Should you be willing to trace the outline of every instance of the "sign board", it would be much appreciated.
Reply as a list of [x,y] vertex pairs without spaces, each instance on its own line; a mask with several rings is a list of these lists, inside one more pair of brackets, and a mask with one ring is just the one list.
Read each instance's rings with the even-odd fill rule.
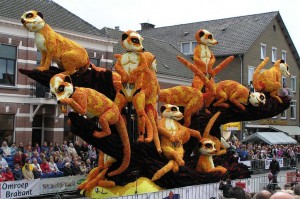
[[[269,169],[270,164],[272,160],[272,158],[268,158],[266,159],[265,160],[265,169]],[[279,163],[280,168],[284,167],[283,166],[283,158],[276,158],[276,159]]]
[[33,196],[36,196],[40,194],[39,190],[40,186],[40,180],[38,179],[36,180],[27,180],[13,181],[9,181],[1,182],[0,185],[0,198],[6,199],[15,198],[29,198]]

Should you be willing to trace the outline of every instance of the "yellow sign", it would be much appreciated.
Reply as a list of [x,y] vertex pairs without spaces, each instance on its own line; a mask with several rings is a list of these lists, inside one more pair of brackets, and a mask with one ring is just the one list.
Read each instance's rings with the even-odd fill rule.
[[232,122],[222,125],[222,130],[225,131],[236,131],[241,130],[241,122]]

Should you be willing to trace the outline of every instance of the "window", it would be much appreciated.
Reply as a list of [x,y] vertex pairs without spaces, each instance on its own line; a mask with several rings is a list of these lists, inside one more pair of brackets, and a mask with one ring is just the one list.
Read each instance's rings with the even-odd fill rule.
[[265,59],[266,57],[266,44],[262,44],[261,42],[261,59]]
[[282,51],[282,58],[285,62],[286,64],[287,60],[287,51],[283,50]]
[[253,79],[253,75],[255,68],[252,66],[248,66],[248,85],[251,85],[251,83]]
[[291,79],[291,91],[295,93],[296,93],[296,89],[297,81],[296,76],[292,76]]
[[272,62],[274,63],[277,59],[277,48],[273,47],[272,48]]
[[281,119],[286,119],[286,112],[288,111],[284,110],[281,114]]
[[290,119],[296,119],[296,101],[294,100],[292,100],[290,104]]
[[0,85],[5,85],[14,86],[15,84],[15,78],[16,72],[15,74],[16,68],[17,48],[14,46],[12,46],[0,44]]
[[8,144],[10,146],[12,144],[14,136],[14,115],[0,115],[0,143],[5,140]]
[[181,44],[182,53],[187,54],[193,54],[193,52],[197,44],[197,42],[186,42]]
[[287,86],[286,77],[282,76],[282,86],[283,88],[287,88]]
[[96,66],[100,66],[100,59],[92,58],[90,58],[90,62],[92,63]]
[[191,53],[190,50],[190,43],[182,43],[182,52],[185,54],[190,54]]
[[192,42],[192,51],[191,52],[193,53],[195,48],[198,43],[196,42]]

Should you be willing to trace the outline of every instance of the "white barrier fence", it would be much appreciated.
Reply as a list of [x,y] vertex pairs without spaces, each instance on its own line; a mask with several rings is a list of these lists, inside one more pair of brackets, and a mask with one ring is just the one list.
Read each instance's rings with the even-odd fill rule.
[[77,190],[78,185],[87,177],[84,175],[80,175],[78,176],[73,176],[53,178],[47,178],[31,180],[10,181],[2,182],[0,184],[0,199],[21,198],[27,198],[41,195],[58,193],[63,192],[68,192]]
[[[75,191],[80,183],[86,178],[85,174],[80,176],[73,176],[54,178],[48,178],[32,180],[11,181],[7,182],[0,182],[0,198],[6,199],[17,198],[27,198],[41,195],[54,194],[58,193],[65,192]],[[219,198],[218,192],[219,188],[219,183],[213,183],[209,184],[205,184],[171,189],[150,193],[139,194],[120,197],[113,197],[120,199],[163,199],[169,196],[169,193],[172,191],[176,197],[176,199],[183,199],[187,198],[192,199],[209,199],[213,197],[217,199]],[[261,190],[267,186],[268,182],[267,173],[266,176],[257,177],[238,180],[233,180],[232,183],[235,186],[237,182],[241,182],[245,184],[246,188],[244,189],[249,192],[257,192]],[[287,181],[287,176],[282,176],[278,178],[278,184],[280,187],[284,187],[284,185]]]
[[[192,199],[209,199],[214,198],[219,199],[219,183],[213,183],[209,184],[205,184],[193,186],[184,187],[165,190],[157,192],[140,194],[126,196],[120,197],[114,197],[110,199],[163,199],[168,198],[170,191],[174,194],[176,199],[187,199],[185,198]],[[258,177],[243,179],[233,180],[232,183],[234,187],[238,181],[246,184],[245,191],[250,192],[257,192],[263,189],[267,186],[268,182],[267,173],[266,176],[262,176]],[[278,186],[283,188],[287,181],[287,176],[279,176],[278,179]]]

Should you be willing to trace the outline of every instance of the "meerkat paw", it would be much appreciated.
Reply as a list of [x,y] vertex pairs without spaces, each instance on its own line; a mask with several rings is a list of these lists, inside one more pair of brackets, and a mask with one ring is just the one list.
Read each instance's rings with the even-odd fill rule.
[[148,143],[152,142],[153,139],[149,138],[145,138],[145,142]]
[[93,136],[97,138],[102,138],[106,136],[104,132],[103,131],[99,132],[100,131],[94,131]]
[[138,139],[136,140],[139,142],[145,142],[145,139],[143,134],[140,134]]
[[225,174],[227,171],[227,169],[223,167],[219,166],[218,165],[215,169],[218,171],[219,171],[223,174]]

